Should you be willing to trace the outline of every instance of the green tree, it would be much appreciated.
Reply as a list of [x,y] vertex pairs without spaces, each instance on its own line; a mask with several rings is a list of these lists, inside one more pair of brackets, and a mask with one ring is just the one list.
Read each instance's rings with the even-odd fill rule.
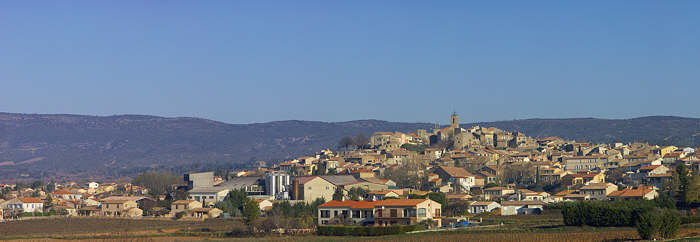
[[664,209],[661,215],[661,225],[659,231],[660,236],[665,239],[675,238],[678,233],[681,221],[679,216],[674,210],[670,209]]
[[232,215],[233,216],[242,212],[244,204],[249,200],[250,200],[247,196],[247,192],[243,189],[235,189],[230,191],[224,199],[224,200],[216,204],[215,206],[223,211]]
[[317,215],[318,207],[326,202],[324,198],[322,197],[320,197],[316,199],[311,203],[309,208],[313,217],[317,217]]
[[258,219],[260,215],[260,211],[258,203],[252,200],[248,199],[248,200],[244,202],[242,211],[246,224],[250,225],[254,221]]
[[15,185],[15,191],[20,191],[22,189],[27,187],[27,185],[25,183],[21,182],[17,182]]
[[56,188],[56,184],[53,182],[49,182],[51,183],[47,184],[46,188],[46,192],[51,193],[55,192]]
[[691,182],[691,178],[689,177],[689,173],[686,167],[682,162],[676,169],[676,174],[677,172],[679,182],[678,187],[681,204],[682,203],[685,205],[689,204],[689,202],[691,199],[688,192],[689,192],[689,187]]
[[29,186],[33,189],[37,189],[43,187],[43,182],[39,180],[35,180],[37,181],[31,182],[33,183]]
[[659,231],[661,222],[659,216],[653,211],[646,211],[639,214],[638,219],[636,225],[637,231],[639,235],[642,239],[648,240],[653,239],[658,232]]
[[44,210],[48,211],[49,210],[53,207],[53,200],[51,196],[47,196],[45,200],[44,199],[44,203],[43,206]]
[[447,204],[448,205],[446,196],[444,193],[438,192],[431,192],[427,194],[427,198],[428,198],[441,204],[442,206],[442,210],[448,209],[447,208]]
[[350,188],[348,192],[348,198],[351,200],[358,201],[364,199],[368,193],[369,191],[360,187],[352,187],[354,188]]
[[343,201],[344,196],[342,187],[341,189],[339,186],[335,191],[333,195],[332,199],[336,201]]

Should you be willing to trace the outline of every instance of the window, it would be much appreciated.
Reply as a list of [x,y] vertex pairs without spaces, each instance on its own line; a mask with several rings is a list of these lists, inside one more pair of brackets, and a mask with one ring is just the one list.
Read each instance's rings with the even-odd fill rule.
[[352,218],[360,218],[360,212],[362,211],[357,210],[359,211],[352,211]]
[[330,218],[330,211],[328,210],[321,210],[321,218]]
[[308,190],[312,190],[312,187],[310,186],[309,185]]
[[209,199],[214,199],[214,196],[209,196]]
[[417,213],[417,217],[425,217],[426,215],[426,209],[424,208],[419,208]]
[[397,209],[390,209],[390,217],[397,217]]
[[324,224],[328,224],[328,221],[326,220],[324,220],[320,223]]
[[440,211],[441,213],[440,209],[435,209],[435,215],[433,216],[438,217],[442,216],[440,214]]
[[337,217],[338,215],[338,211],[336,211],[338,210],[334,211],[334,217]]
[[330,187],[328,186],[326,186],[326,190],[330,190]]
[[377,217],[382,217],[382,209],[378,209],[377,212]]

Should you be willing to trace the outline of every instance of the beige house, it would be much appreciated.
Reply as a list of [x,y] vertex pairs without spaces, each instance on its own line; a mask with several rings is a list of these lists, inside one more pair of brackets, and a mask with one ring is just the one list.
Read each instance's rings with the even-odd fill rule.
[[253,199],[258,205],[261,212],[269,211],[273,206],[273,202],[267,199]]
[[501,205],[500,204],[493,201],[478,201],[470,204],[469,208],[469,212],[473,214],[479,214],[485,212],[490,212],[501,207]]
[[515,190],[510,188],[502,187],[492,187],[484,189],[483,194],[485,199],[487,200],[491,200],[509,195],[514,194],[515,194]]
[[380,226],[405,225],[415,224],[427,220],[433,220],[439,228],[441,225],[441,204],[429,199],[390,199],[388,200],[376,201],[374,206],[375,224]]
[[139,206],[134,200],[126,198],[124,199],[119,199],[114,198],[102,200],[101,204],[101,212],[102,216],[128,217],[139,217],[143,215],[143,211],[137,207]]
[[539,178],[538,176],[539,181],[547,183],[551,183],[559,181],[563,176],[567,174],[566,172],[565,172],[561,169],[557,167],[540,167],[539,170]]
[[544,203],[540,201],[502,201],[501,204],[501,215],[504,216],[523,214],[540,214],[543,210]]
[[367,195],[367,200],[374,201],[380,200],[384,200],[386,198],[391,197],[395,198],[399,198],[400,194],[399,194],[395,191],[388,190],[384,191],[370,191]]
[[638,188],[632,189],[628,188],[623,190],[611,192],[608,196],[611,200],[623,200],[640,199],[651,200],[658,197],[658,193],[654,187],[640,186]]
[[305,202],[310,203],[319,198],[323,198],[327,201],[333,200],[332,199],[337,186],[323,178],[318,176],[312,176],[308,177],[298,177],[293,179],[291,191],[293,200],[301,200]]
[[572,185],[592,183],[600,183],[605,182],[605,174],[602,172],[596,173],[588,171],[590,172],[581,172],[572,174],[568,174],[561,178],[561,183],[567,186]]
[[583,194],[588,195],[590,199],[597,200],[608,200],[608,195],[613,192],[618,190],[618,186],[614,184],[610,183],[591,183],[591,184],[584,186],[580,188],[580,193]]
[[332,200],[319,206],[318,211],[318,221],[319,225],[334,224],[352,224],[365,225],[374,224],[374,206],[380,201],[352,201],[354,200],[338,201]]
[[349,191],[351,188],[356,187],[361,188],[365,190],[372,191],[381,191],[386,190],[390,187],[388,185],[379,183],[375,183],[366,181],[360,181],[342,186],[344,189]]
[[603,164],[607,162],[607,157],[601,156],[575,156],[573,157],[567,157],[563,159],[564,161],[566,171],[576,172],[593,170],[597,168],[604,168]]
[[188,211],[192,213],[188,215],[195,218],[205,219],[212,218],[216,218],[220,216],[223,212],[223,211],[217,208],[194,208]]
[[176,214],[180,212],[183,212],[188,213],[188,210],[191,210],[197,208],[202,208],[202,203],[198,201],[194,200],[178,200],[173,202],[172,201],[170,213],[174,216]]

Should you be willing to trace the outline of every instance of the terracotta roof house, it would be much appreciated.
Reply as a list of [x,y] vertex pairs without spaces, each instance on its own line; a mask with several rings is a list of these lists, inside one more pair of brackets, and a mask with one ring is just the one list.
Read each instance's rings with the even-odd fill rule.
[[473,187],[477,185],[476,183],[477,176],[471,173],[460,167],[456,167],[438,166],[434,171],[443,181],[450,182],[454,185],[455,191],[462,192],[468,192]]
[[374,206],[379,201],[355,201],[351,200],[341,201],[332,200],[319,206],[318,211],[318,221],[319,225],[334,224],[358,224],[363,225],[374,224]]
[[650,200],[658,197],[658,192],[652,187],[644,186],[640,186],[634,189],[627,188],[623,190],[613,192],[608,195],[612,200],[622,200],[639,199],[643,199]]
[[23,212],[29,213],[36,212],[43,212],[43,200],[33,197],[21,197],[17,198],[11,199],[3,203],[3,208],[0,209],[9,209],[7,210],[19,209]]
[[49,195],[54,198],[61,198],[67,200],[80,200],[83,198],[82,194],[73,193],[63,189],[58,189],[60,190],[56,190],[54,193],[50,193]]
[[377,201],[374,207],[375,209],[375,223],[381,226],[400,225],[406,225],[415,224],[425,220],[431,220],[437,223],[438,228],[441,226],[441,204],[429,199],[391,199],[387,200]]
[[580,188],[581,194],[589,195],[589,199],[600,200],[608,200],[608,195],[618,190],[618,186],[614,184],[610,183],[591,183]]

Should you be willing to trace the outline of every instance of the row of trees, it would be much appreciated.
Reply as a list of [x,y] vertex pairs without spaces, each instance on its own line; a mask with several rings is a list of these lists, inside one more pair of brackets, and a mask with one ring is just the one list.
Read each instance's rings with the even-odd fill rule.
[[678,165],[671,181],[663,184],[664,191],[668,192],[668,195],[677,199],[678,201],[678,205],[685,208],[696,207],[700,201],[700,174],[691,174],[691,171],[682,163]]
[[673,238],[677,234],[680,223],[680,219],[678,214],[673,208],[674,205],[662,200],[630,200],[628,201],[616,201],[612,202],[604,201],[580,201],[561,204],[562,214],[564,218],[564,223],[569,226],[580,226],[584,225],[602,227],[636,226],[639,234],[643,239],[666,238]]
[[148,188],[149,194],[156,197],[165,193],[173,191],[173,185],[182,183],[182,178],[171,173],[167,172],[145,172],[137,176],[132,179],[132,184],[143,187]]

